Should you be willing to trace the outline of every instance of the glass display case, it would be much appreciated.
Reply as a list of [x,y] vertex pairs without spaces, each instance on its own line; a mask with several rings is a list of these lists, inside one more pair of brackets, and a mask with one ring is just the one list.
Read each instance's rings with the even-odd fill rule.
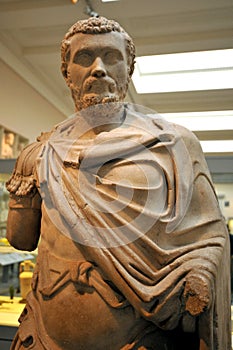
[[3,245],[5,241],[6,233],[6,224],[8,212],[8,206],[9,194],[7,190],[5,185],[11,174],[13,170],[15,163],[15,159],[0,159],[0,245]]
[[[36,252],[31,253],[31,252],[18,251],[11,246],[10,245],[6,238],[6,228],[8,212],[8,208],[9,194],[6,188],[6,182],[9,178],[14,168],[15,163],[16,159],[13,158],[9,159],[0,159],[0,295],[10,295],[10,290],[14,289],[14,294],[18,296],[20,292],[19,285],[19,269],[20,265],[23,261],[28,260],[35,261],[36,257]],[[1,313],[1,306],[0,311]]]
[[0,125],[0,246],[6,244],[5,236],[6,238],[6,223],[8,212],[8,202],[9,196],[5,186],[6,181],[8,180],[13,170],[15,163],[16,159],[21,151],[28,143],[28,139],[4,126]]
[[22,265],[26,263],[26,261],[34,262],[36,261],[37,251],[31,252],[19,251],[10,246],[6,238],[6,228],[8,212],[8,208],[9,194],[5,185],[11,174],[14,168],[16,160],[15,158],[4,158],[0,160],[0,350],[9,350],[11,345],[12,340],[15,335],[19,324],[18,319],[25,306],[25,300],[22,298],[20,278],[20,273]]
[[0,125],[0,158],[3,159],[13,159],[17,158],[22,149],[28,144],[28,139]]

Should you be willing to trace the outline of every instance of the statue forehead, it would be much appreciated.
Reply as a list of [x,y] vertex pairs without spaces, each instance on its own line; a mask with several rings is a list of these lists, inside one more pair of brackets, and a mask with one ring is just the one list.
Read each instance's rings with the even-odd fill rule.
[[75,52],[86,48],[93,49],[108,47],[111,48],[117,48],[117,49],[126,51],[126,42],[124,37],[121,33],[117,32],[111,32],[107,33],[89,34],[83,33],[77,33],[73,35],[70,39],[70,46],[71,52]]

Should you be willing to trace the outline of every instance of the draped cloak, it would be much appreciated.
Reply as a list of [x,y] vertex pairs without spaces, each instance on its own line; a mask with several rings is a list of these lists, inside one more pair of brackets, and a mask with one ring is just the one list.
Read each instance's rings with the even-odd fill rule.
[[[39,189],[47,214],[60,232],[80,245],[80,249],[86,253],[140,315],[162,329],[173,330],[180,324],[185,332],[197,331],[209,349],[230,350],[229,256],[227,232],[218,205],[208,169],[199,143],[191,132],[180,126],[170,123],[155,115],[144,115],[127,105],[125,109],[125,118],[123,124],[108,132],[103,132],[91,140],[79,138],[87,128],[85,121],[78,114],[57,126],[46,141],[42,143],[36,166],[36,174],[39,184]],[[192,295],[185,295],[185,284],[192,279],[203,282],[207,300],[202,309],[197,306],[197,311],[191,315],[187,309],[187,303],[192,301]]]

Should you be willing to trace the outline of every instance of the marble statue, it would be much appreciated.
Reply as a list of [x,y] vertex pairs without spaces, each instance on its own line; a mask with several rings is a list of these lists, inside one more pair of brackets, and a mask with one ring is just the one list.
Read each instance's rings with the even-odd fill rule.
[[134,69],[135,51],[133,41],[117,22],[101,17],[92,17],[74,24],[65,36],[61,47],[62,73],[71,91],[76,110],[75,114],[39,137],[37,141],[24,149],[18,159],[13,173],[7,184],[10,195],[7,236],[12,246],[22,250],[33,250],[38,246],[38,255],[32,283],[32,290],[28,295],[25,309],[20,317],[20,326],[10,349],[61,350],[128,350],[132,349],[173,350],[179,349],[200,350],[230,350],[230,324],[229,249],[228,234],[218,204],[208,169],[199,143],[193,133],[182,127],[168,122],[154,112],[143,107],[124,102],[129,82]]

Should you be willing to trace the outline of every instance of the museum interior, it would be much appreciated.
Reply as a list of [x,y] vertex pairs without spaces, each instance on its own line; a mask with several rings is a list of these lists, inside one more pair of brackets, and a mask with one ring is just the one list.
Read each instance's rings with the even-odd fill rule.
[[139,105],[171,122],[179,124],[191,130],[199,139],[210,171],[221,210],[230,234],[233,235],[233,4],[232,0],[147,0],[141,1],[127,0],[0,0],[0,73],[2,82],[0,92],[1,107],[0,128],[0,350],[10,349],[11,340],[18,326],[18,317],[23,309],[26,291],[21,285],[23,278],[31,279],[37,256],[37,249],[31,252],[15,250],[6,239],[6,226],[9,196],[5,184],[14,168],[17,157],[25,146],[35,141],[40,134],[49,130],[74,114],[74,107],[70,92],[62,76],[60,68],[60,43],[70,26],[78,20],[94,16],[103,16],[118,21],[133,39],[136,47],[136,65],[125,101],[135,105]]

